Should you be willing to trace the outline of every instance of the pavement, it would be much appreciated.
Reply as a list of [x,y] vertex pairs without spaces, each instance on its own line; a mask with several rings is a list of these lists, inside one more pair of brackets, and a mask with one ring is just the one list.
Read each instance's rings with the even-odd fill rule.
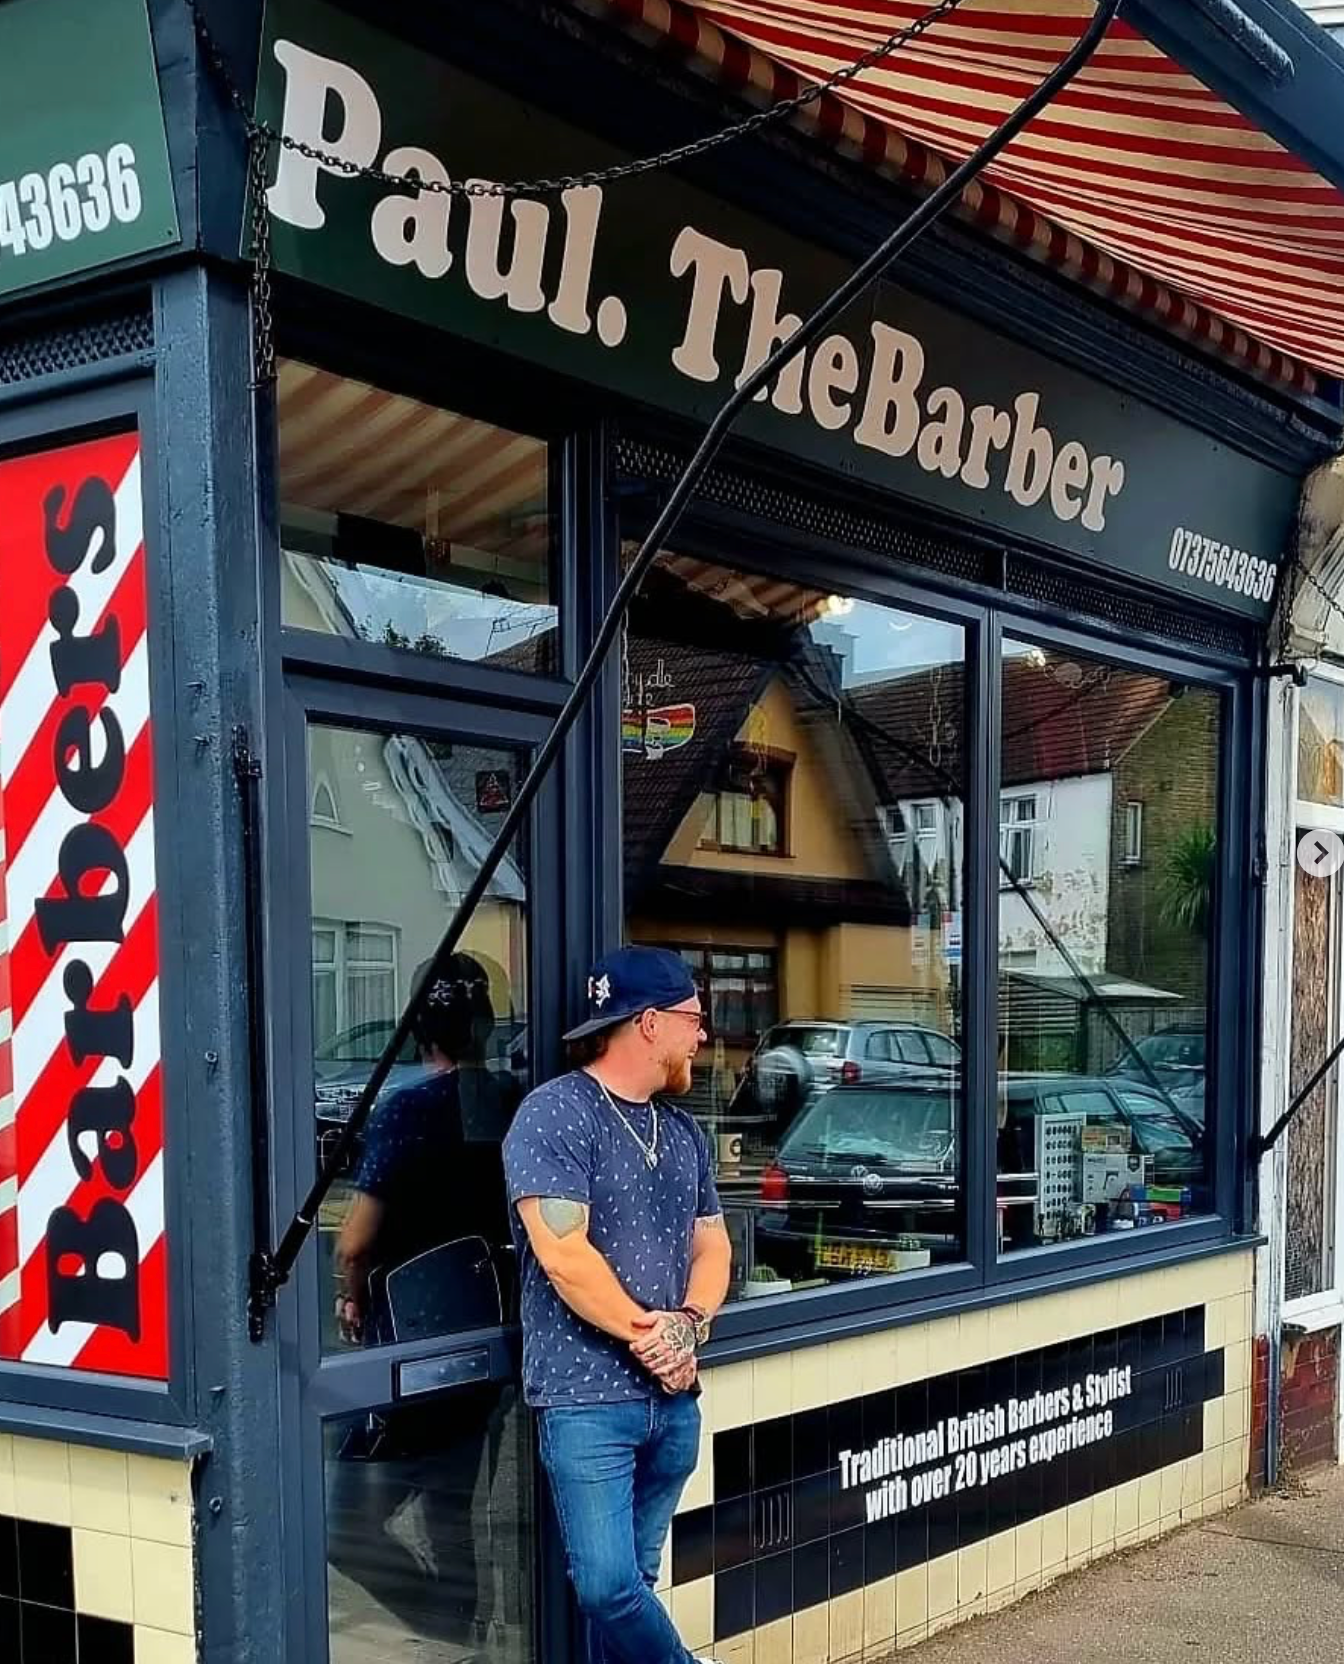
[[899,1658],[912,1664],[1170,1664],[1173,1659],[1231,1664],[1307,1664],[1344,1658],[1344,1470],[1328,1469],[1309,1474],[1289,1488],[1085,1569],[1001,1612],[942,1634]]

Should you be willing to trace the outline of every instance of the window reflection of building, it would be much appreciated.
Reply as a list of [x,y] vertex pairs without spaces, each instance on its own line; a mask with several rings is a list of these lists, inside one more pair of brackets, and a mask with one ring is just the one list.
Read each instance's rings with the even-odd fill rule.
[[[1204,1081],[1221,711],[1218,696],[1171,683],[1164,677],[1083,661],[1010,642],[1004,645],[1000,833],[1000,1172],[1037,1171],[1031,1213],[1013,1212],[1012,1246],[1134,1227],[1158,1208],[1163,1219],[1206,1210],[1209,1196]],[[1066,1089],[1045,1090],[1062,1076],[1077,1077]]]
[[[871,1082],[880,1095],[867,1106],[886,1142],[913,1108],[924,1122],[927,1105],[880,1098],[883,1083],[897,1074],[937,1074],[943,1099],[932,1123],[947,1127],[960,1061],[956,977],[944,944],[960,940],[947,918],[960,901],[960,789],[963,682],[959,629],[921,621],[923,657],[906,666],[906,615],[668,556],[633,610],[624,664],[624,817],[627,931],[632,940],[675,946],[693,967],[709,1014],[710,1044],[702,1050],[689,1105],[711,1132],[738,1258],[738,1298],[768,1269],[787,1273],[784,1285],[919,1263],[922,1250],[895,1246],[910,1218],[890,1213],[882,1242],[856,1257],[841,1245],[768,1239],[755,1231],[764,1207],[776,1227],[789,1213],[779,1204],[790,1129],[829,1087]],[[940,1258],[956,1249],[956,1154],[944,1134],[935,1156],[945,1193],[935,1232]],[[797,1073],[791,1084],[766,1085],[777,1052]],[[930,1038],[888,1038],[892,1026],[928,1028]],[[940,657],[955,661],[932,671],[920,667]]]

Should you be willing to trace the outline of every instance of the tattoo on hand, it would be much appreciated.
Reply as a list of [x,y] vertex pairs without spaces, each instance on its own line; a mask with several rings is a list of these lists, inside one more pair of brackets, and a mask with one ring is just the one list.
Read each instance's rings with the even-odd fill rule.
[[583,1228],[588,1210],[583,1204],[562,1198],[547,1197],[540,1200],[539,1209],[540,1217],[552,1234],[558,1238],[564,1238]]

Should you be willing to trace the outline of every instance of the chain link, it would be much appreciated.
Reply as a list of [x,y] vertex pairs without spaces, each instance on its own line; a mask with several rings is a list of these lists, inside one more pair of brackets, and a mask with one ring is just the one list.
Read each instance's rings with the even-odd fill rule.
[[270,212],[267,198],[271,139],[258,128],[250,134],[248,163],[251,222],[250,253],[253,267],[252,290],[253,389],[269,385],[275,378],[274,325],[271,282],[272,258]]
[[389,187],[449,196],[506,198],[555,196],[570,190],[612,184],[691,160],[781,122],[867,71],[956,11],[965,0],[939,0],[925,14],[884,39],[848,65],[795,94],[722,129],[654,155],[579,173],[525,181],[500,182],[478,179],[469,180],[427,181],[412,175],[391,173],[375,166],[358,164],[282,133],[257,118],[241,92],[204,17],[200,0],[186,0],[205,56],[231,103],[243,120],[250,135],[263,132],[272,143],[347,177],[359,177]]

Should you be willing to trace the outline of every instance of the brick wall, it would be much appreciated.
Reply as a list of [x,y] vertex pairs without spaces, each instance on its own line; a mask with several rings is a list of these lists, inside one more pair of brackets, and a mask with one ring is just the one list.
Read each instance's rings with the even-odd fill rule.
[[[1340,1330],[1333,1329],[1295,1339],[1285,1336],[1282,1360],[1280,1473],[1287,1478],[1337,1459]],[[1256,1339],[1252,1371],[1251,1438],[1251,1484],[1258,1490],[1266,1483],[1269,1382],[1269,1345],[1266,1337]]]
[[1337,1406],[1340,1330],[1334,1329],[1309,1335],[1296,1342],[1285,1339],[1283,1351],[1283,1380],[1282,1393],[1283,1469],[1290,1474],[1337,1459]]

